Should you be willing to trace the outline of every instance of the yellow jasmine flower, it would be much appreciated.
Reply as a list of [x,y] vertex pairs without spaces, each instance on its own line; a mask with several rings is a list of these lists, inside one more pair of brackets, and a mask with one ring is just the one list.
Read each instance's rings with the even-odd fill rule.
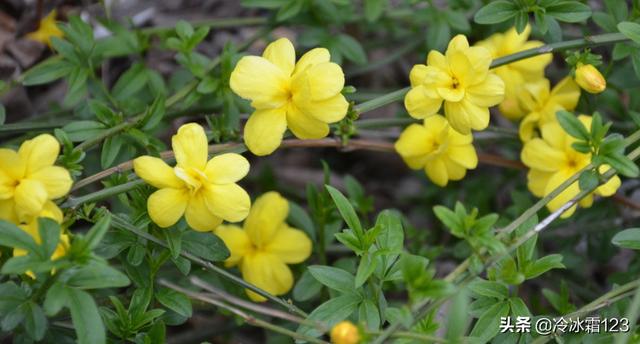
[[[58,223],[62,223],[63,219],[63,212],[52,202],[48,202],[38,216],[35,216],[28,220],[26,224],[19,225],[19,227],[33,237],[37,244],[41,244],[41,239],[38,227],[38,218],[43,217],[52,219]],[[69,247],[69,236],[65,234],[61,234],[58,245],[51,257],[52,261],[62,257],[66,254]],[[14,248],[13,253],[14,256],[22,256],[27,254],[27,251],[19,248]],[[35,277],[31,272],[27,272],[31,277]]]
[[287,127],[300,139],[317,139],[327,136],[329,132],[328,124],[342,120],[346,114],[349,105],[341,92],[344,86],[344,75],[340,66],[330,61],[329,50],[322,48],[315,48],[303,55],[296,63],[294,46],[287,38],[281,38],[267,46],[262,56],[246,56],[240,59],[230,77],[230,88],[241,97],[250,100],[255,111],[250,117],[244,129],[244,140],[249,150],[256,155],[267,155],[275,151],[280,144]]
[[18,224],[40,213],[45,205],[49,203],[54,199],[59,198],[67,194],[72,184],[71,176],[67,170],[54,164],[58,156],[60,147],[58,141],[52,136],[48,134],[42,134],[30,140],[23,142],[18,151],[0,148],[0,218]]
[[359,343],[361,338],[358,328],[354,324],[349,321],[342,321],[335,325],[330,332],[331,344],[355,344]]
[[544,79],[534,82],[525,84],[521,90],[519,99],[523,110],[527,113],[520,125],[519,132],[521,140],[526,142],[536,136],[534,130],[543,126],[547,123],[556,121],[556,112],[560,110],[565,110],[570,111],[574,110],[578,102],[580,95],[580,90],[578,86],[570,77],[566,77],[550,90],[550,83],[548,79]]
[[[282,295],[288,292],[293,286],[293,275],[287,264],[301,263],[311,255],[311,241],[303,231],[288,226],[285,221],[289,212],[288,201],[276,192],[267,192],[255,201],[247,218],[242,228],[232,225],[222,225],[215,229],[214,233],[222,239],[230,251],[231,255],[225,262],[226,267],[230,267],[238,265],[244,280],[274,295]],[[253,292],[246,290],[247,294],[252,300],[260,302],[267,299]]]
[[242,221],[247,215],[250,207],[250,199],[246,191],[235,183],[241,179],[249,172],[249,162],[239,154],[228,153],[216,156],[208,160],[208,142],[203,128],[194,122],[180,126],[177,134],[172,137],[172,146],[177,164],[173,169],[160,158],[148,156],[139,157],[134,160],[134,171],[139,177],[158,189],[148,198],[147,205],[150,218],[159,226],[165,228],[173,225],[184,215],[190,227],[199,231],[211,231],[224,220],[232,222]]
[[[575,150],[571,146],[576,140],[565,132],[558,122],[550,122],[542,126],[541,131],[542,137],[533,139],[525,143],[521,156],[523,163],[530,168],[527,176],[529,189],[536,197],[543,197],[547,195],[564,182],[591,162],[591,154],[581,153]],[[546,205],[551,212],[556,210],[576,196],[580,191],[578,182],[576,181]],[[614,176],[606,183],[600,186],[593,192],[598,195],[605,197],[613,195],[622,183],[618,176]],[[578,204],[583,207],[590,207],[593,202],[593,193],[581,200]],[[591,125],[591,116],[580,115],[579,119],[588,129]],[[571,216],[577,207],[573,206],[562,214],[562,219]],[[607,165],[602,165],[598,168],[600,173],[606,173],[611,167]]]
[[476,168],[478,161],[477,155],[472,143],[473,138],[471,134],[465,135],[453,130],[445,118],[439,114],[424,119],[424,124],[412,124],[403,131],[395,145],[395,149],[411,169],[424,169],[429,179],[439,186],[446,186],[449,180],[460,180],[466,175],[466,170]]
[[575,80],[578,85],[583,89],[588,92],[594,94],[600,93],[606,89],[606,81],[600,72],[592,64],[586,64],[578,63],[575,74]]
[[[500,112],[506,117],[513,120],[521,118],[526,114],[520,106],[518,100],[518,95],[523,84],[544,78],[544,70],[548,64],[552,61],[552,54],[548,53],[529,58],[515,62],[497,68],[493,71],[505,82],[505,97],[499,106]],[[497,33],[484,40],[475,45],[487,48],[490,52],[493,59],[516,53],[525,50],[541,46],[545,43],[538,41],[527,41],[531,30],[528,24],[522,33],[518,34],[514,27],[504,33]]]
[[491,56],[490,51],[483,47],[470,47],[465,36],[457,35],[450,41],[445,55],[435,50],[429,52],[426,65],[419,64],[414,66],[410,73],[411,89],[405,97],[404,101],[406,109],[412,117],[420,119],[436,114],[444,101],[444,109],[445,115],[453,128],[462,134],[469,134],[471,129],[482,130],[488,126],[490,117],[488,107],[499,104],[504,99],[504,82],[494,73],[489,71]]
[[29,39],[43,43],[51,47],[51,38],[54,37],[62,38],[64,34],[59,28],[56,22],[57,11],[53,9],[46,17],[42,18],[36,31],[27,34],[26,37]]

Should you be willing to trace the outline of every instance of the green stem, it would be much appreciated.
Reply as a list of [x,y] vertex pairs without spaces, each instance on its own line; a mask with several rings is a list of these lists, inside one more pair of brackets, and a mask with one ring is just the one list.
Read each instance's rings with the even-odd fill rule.
[[74,208],[82,204],[90,202],[94,202],[103,199],[128,191],[139,185],[143,184],[145,182],[141,179],[137,179],[132,181],[122,184],[111,187],[105,188],[101,190],[85,195],[86,196],[74,197],[70,196],[61,206],[63,208]]
[[[219,28],[229,28],[243,26],[254,26],[267,24],[269,20],[267,17],[240,17],[238,18],[216,18],[190,22],[196,28],[200,27]],[[173,31],[175,30],[175,25],[171,26],[165,26],[146,28],[141,29],[140,31],[145,34],[158,34]]]
[[[636,325],[640,310],[640,283],[636,282],[637,286],[631,303],[627,309],[626,318],[628,319],[630,326]],[[615,342],[615,344],[622,344],[627,343],[630,335],[633,330],[629,330],[631,331],[622,332],[617,335]]]
[[65,120],[58,120],[55,122],[20,122],[14,123],[4,124],[0,126],[0,133],[12,133],[32,131],[44,131],[52,129],[58,128],[65,125],[71,121]]

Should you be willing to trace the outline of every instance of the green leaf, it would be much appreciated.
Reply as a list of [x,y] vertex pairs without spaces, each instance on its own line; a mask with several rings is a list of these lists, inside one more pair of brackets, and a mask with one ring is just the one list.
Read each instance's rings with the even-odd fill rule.
[[485,343],[498,334],[499,330],[500,320],[501,317],[506,317],[509,312],[509,301],[504,301],[495,304],[487,309],[479,318],[469,336],[479,338],[481,342]]
[[471,29],[469,21],[464,13],[459,11],[447,10],[443,12],[446,20],[451,27],[463,32],[467,32]]
[[38,221],[38,229],[41,241],[40,245],[41,249],[42,257],[47,259],[50,258],[56,249],[60,238],[60,225],[55,221],[49,218],[45,218],[39,217],[37,223]]
[[73,326],[76,332],[78,343],[83,344],[102,344],[106,342],[105,329],[96,304],[91,295],[84,291],[73,288],[67,288],[67,292],[68,306],[70,310]]
[[350,36],[345,34],[340,34],[337,39],[338,48],[342,55],[351,61],[357,64],[361,65],[366,64],[368,59],[365,51],[357,40]]
[[636,250],[640,250],[640,228],[630,228],[619,232],[613,237],[611,242],[615,245],[624,248],[632,249]]
[[500,0],[494,1],[483,7],[475,14],[474,19],[476,23],[481,24],[495,24],[503,22],[508,20],[512,18],[517,14],[519,10],[513,2],[504,0]]
[[165,238],[170,250],[172,258],[177,259],[180,255],[182,247],[182,236],[184,232],[180,231],[179,228],[174,227],[164,230]]
[[354,230],[358,238],[362,239],[363,232],[361,224],[359,219],[353,207],[349,201],[340,191],[329,185],[325,185],[326,188],[333,200],[339,212],[349,228]]
[[27,302],[26,304],[25,311],[24,326],[27,333],[30,337],[39,342],[44,336],[46,332],[47,326],[47,319],[41,307],[37,304],[33,302]]
[[358,266],[354,283],[355,283],[355,288],[358,288],[364,284],[372,273],[374,272],[377,266],[378,261],[372,253],[365,253],[361,258],[360,263]]
[[515,317],[522,316],[531,317],[532,315],[528,308],[522,299],[518,297],[513,297],[509,299],[511,309],[511,313],[514,318]]
[[355,279],[352,274],[342,269],[328,266],[313,265],[308,267],[309,273],[319,282],[331,289],[344,293],[354,292]]
[[111,214],[107,212],[101,216],[99,220],[95,223],[87,233],[84,238],[86,245],[87,249],[91,250],[95,248],[100,242],[110,227],[111,221]]
[[141,129],[144,130],[150,130],[155,128],[161,121],[165,114],[165,100],[164,96],[158,96],[154,101],[151,106],[147,110],[143,118],[140,123]]
[[622,22],[617,25],[618,30],[623,34],[623,35],[632,40],[636,43],[640,44],[640,24],[632,22]]
[[181,39],[186,40],[190,38],[193,35],[194,31],[193,26],[188,22],[184,20],[179,20],[176,24],[176,32]]
[[388,3],[388,0],[364,0],[364,15],[366,20],[370,22],[374,22],[381,16],[385,9]]
[[[527,265],[532,258],[535,250],[537,239],[537,235],[534,235],[529,239],[517,248],[516,253],[518,263],[521,268]],[[534,229],[538,222],[538,218],[537,215],[532,215],[534,216],[530,217],[515,230],[516,235],[519,237],[530,231]]]
[[303,272],[303,273],[296,283],[296,284],[293,290],[293,298],[297,301],[307,301],[311,299],[315,296],[319,294],[322,289],[322,285],[308,270]]
[[45,311],[48,316],[55,316],[67,303],[67,293],[66,286],[60,282],[56,282],[48,289],[45,298],[43,305]]
[[281,22],[293,17],[298,14],[301,10],[304,3],[302,0],[288,0],[290,1],[280,8],[280,9],[277,13],[276,17],[277,21]]
[[486,280],[478,279],[469,285],[469,289],[474,293],[478,295],[494,298],[499,300],[503,300],[509,297],[509,293],[508,289],[504,284]]
[[7,247],[14,248],[19,248],[27,250],[29,252],[38,252],[38,246],[33,238],[29,234],[13,224],[4,220],[0,220],[0,244]]
[[101,156],[101,165],[103,169],[105,169],[111,166],[117,157],[124,143],[125,143],[122,135],[117,135],[106,138],[102,147]]
[[450,230],[452,234],[458,237],[462,237],[464,232],[464,225],[459,217],[454,212],[447,208],[443,206],[438,205],[433,208],[434,213],[439,220]]
[[363,248],[361,243],[357,237],[352,230],[347,229],[335,234],[336,239],[347,247],[354,251],[357,255],[361,255],[363,252]]
[[155,295],[156,299],[163,305],[169,309],[183,316],[187,317],[191,317],[192,313],[192,306],[190,301],[188,297],[182,293],[171,289],[165,288],[161,288]]
[[566,268],[562,263],[563,256],[559,254],[551,254],[539,259],[527,267],[524,272],[526,278],[529,279],[535,278],[552,269],[559,268]]
[[380,248],[393,251],[399,251],[403,249],[404,239],[404,233],[401,219],[399,214],[396,212],[388,210],[383,210],[378,216],[375,224],[381,228],[380,232],[376,238],[376,240]]
[[374,331],[378,329],[380,325],[380,314],[375,304],[370,299],[366,299],[358,306],[358,318],[360,322],[364,322],[369,330],[374,330]]
[[222,240],[217,236],[210,232],[199,232],[191,230],[184,233],[182,237],[182,247],[183,251],[188,252],[201,258],[212,261],[223,261],[228,258],[230,254],[229,251]]
[[580,140],[585,141],[589,141],[590,135],[588,131],[579,119],[571,113],[566,111],[557,111],[556,116],[560,124],[565,131],[571,136]]
[[555,18],[560,21],[572,23],[583,21],[589,18],[592,12],[589,6],[583,4],[578,1],[561,1],[553,3],[551,6],[546,7],[546,14]]
[[602,157],[602,159],[619,173],[627,177],[632,178],[636,178],[640,173],[637,165],[630,159],[626,156],[622,154],[616,153],[612,153]]
[[44,84],[54,81],[70,74],[75,67],[74,65],[66,61],[60,56],[54,56],[44,61],[33,67],[23,74],[23,85],[28,86]]
[[6,119],[6,110],[4,106],[5,105],[0,104],[0,125],[3,125],[5,123]]
[[83,120],[81,121],[75,121],[70,123],[66,125],[62,128],[68,135],[69,139],[74,142],[78,142],[86,140],[97,136],[104,132],[108,128],[103,124],[97,121]]
[[287,221],[289,223],[295,227],[301,229],[309,235],[314,242],[316,237],[315,228],[313,222],[308,213],[299,205],[294,202],[289,201],[289,213]]
[[8,282],[0,284],[0,313],[5,314],[11,310],[17,308],[21,304],[27,301],[28,297],[27,293],[13,282]]
[[[357,308],[362,299],[360,295],[353,293],[349,293],[331,299],[317,307],[314,311],[310,313],[307,319],[311,321],[317,321],[324,324],[331,329],[334,325],[350,316]],[[318,336],[322,334],[317,328],[303,325],[296,332],[310,336]]]
[[94,262],[81,267],[71,272],[67,282],[68,285],[80,289],[86,289],[113,288],[128,286],[130,282],[129,278],[123,273],[116,269],[109,266],[104,263]]
[[579,180],[579,186],[580,190],[592,190],[596,188],[598,186],[599,182],[599,178],[598,173],[594,170],[587,170],[589,171],[585,171],[580,175]]
[[124,100],[131,97],[146,85],[148,78],[148,74],[146,71],[146,67],[141,63],[135,63],[124,73],[120,77],[112,89],[112,93],[115,98],[120,100]]

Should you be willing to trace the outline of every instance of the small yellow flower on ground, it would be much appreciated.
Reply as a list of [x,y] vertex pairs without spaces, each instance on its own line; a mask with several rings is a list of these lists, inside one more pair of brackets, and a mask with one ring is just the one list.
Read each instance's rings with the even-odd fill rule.
[[[63,220],[63,212],[52,202],[48,202],[37,217],[35,216],[29,219],[25,224],[19,225],[19,227],[33,237],[36,243],[40,244],[41,240],[38,223],[38,218],[41,217],[53,219],[55,221],[60,224]],[[59,242],[51,257],[52,261],[62,257],[66,254],[69,247],[69,236],[61,233]],[[19,248],[14,248],[13,253],[14,256],[22,256],[27,254],[27,251]],[[35,276],[31,273],[27,273],[32,277]]]
[[580,97],[580,90],[578,86],[570,77],[565,77],[550,91],[550,83],[548,79],[543,79],[536,82],[525,84],[520,93],[520,104],[527,114],[524,118],[520,125],[519,131],[520,139],[525,142],[537,136],[535,130],[540,128],[550,122],[556,122],[556,112],[560,110],[565,110],[570,111],[574,110]]
[[[274,295],[282,295],[288,292],[293,286],[293,275],[287,264],[301,263],[310,256],[312,245],[310,240],[303,231],[288,226],[285,221],[289,212],[288,201],[276,192],[267,192],[255,201],[247,218],[242,228],[232,225],[221,225],[214,232],[223,240],[230,251],[231,255],[224,263],[228,267],[238,265],[244,280]],[[265,298],[247,289],[248,296],[255,301],[265,301]]]
[[[574,150],[571,146],[576,140],[564,131],[558,122],[551,122],[541,126],[542,137],[533,139],[525,143],[521,156],[523,163],[530,168],[527,176],[529,189],[536,197],[545,197],[560,185],[591,162],[591,154],[585,154]],[[580,192],[579,185],[576,181],[546,205],[550,211],[555,211],[574,197]],[[596,195],[607,197],[613,195],[622,183],[618,176],[614,176],[594,191]],[[593,202],[593,193],[580,200],[579,205],[583,207],[590,207]],[[580,115],[579,119],[588,129],[591,125],[591,116]],[[573,206],[562,214],[562,219],[571,216],[577,207]],[[611,167],[606,165],[602,165],[598,168],[600,173],[606,173]]]
[[426,65],[419,64],[414,66],[410,73],[411,90],[406,95],[404,101],[406,109],[413,118],[422,119],[437,113],[443,102],[445,115],[453,128],[462,134],[469,134],[471,129],[476,130],[482,130],[488,127],[490,116],[488,107],[499,104],[504,98],[504,82],[494,73],[490,71],[491,57],[490,51],[483,47],[470,47],[465,36],[457,35],[450,41],[445,56],[436,50],[429,52]]
[[359,330],[354,324],[349,321],[342,321],[335,325],[332,329],[330,333],[331,343],[336,344],[356,344],[360,342],[360,335]]
[[606,80],[596,67],[590,64],[584,64],[578,63],[575,73],[575,80],[578,85],[583,89],[588,92],[594,94],[600,93],[606,89]]
[[472,144],[473,138],[471,134],[464,135],[452,129],[446,119],[440,115],[426,117],[423,124],[412,124],[404,130],[395,144],[395,149],[411,169],[424,169],[428,177],[436,184],[440,186],[446,186],[449,180],[460,180],[465,176],[466,170],[476,168],[478,161],[475,149]]
[[59,143],[52,135],[42,134],[30,140],[23,142],[18,151],[7,149],[0,149],[0,218],[18,224],[22,223],[39,214],[48,203],[67,194],[71,187],[72,181],[70,174],[66,169],[54,165],[59,153]]
[[229,153],[216,156],[208,160],[208,144],[204,130],[199,124],[189,123],[180,127],[176,135],[172,136],[172,145],[177,164],[173,169],[160,158],[148,156],[139,157],[134,160],[134,170],[139,177],[158,189],[148,199],[147,205],[150,218],[159,226],[165,228],[173,225],[184,215],[190,227],[199,231],[211,231],[223,221],[236,222],[243,220],[248,214],[251,200],[245,190],[235,183],[241,179],[249,172],[249,162],[239,154]]
[[27,38],[36,41],[46,44],[51,46],[51,38],[54,37],[62,38],[64,34],[59,28],[56,22],[57,11],[53,9],[46,17],[42,18],[40,22],[37,30],[26,35]]
[[341,92],[344,86],[344,75],[340,66],[330,61],[329,50],[322,48],[315,48],[303,55],[296,64],[294,47],[288,39],[282,38],[267,46],[262,56],[246,56],[240,60],[231,74],[230,81],[230,88],[241,97],[250,100],[255,111],[250,117],[244,129],[244,141],[251,152],[257,155],[268,155],[277,149],[281,142],[287,127],[300,139],[318,139],[327,136],[329,132],[328,124],[342,120],[346,114],[349,105]]
[[[505,98],[500,104],[499,108],[501,113],[506,117],[513,120],[521,118],[526,114],[519,104],[518,99],[518,95],[521,89],[524,84],[544,78],[544,70],[548,64],[552,61],[552,53],[547,53],[515,62],[497,68],[493,71],[505,82]],[[484,40],[475,45],[487,48],[491,53],[493,59],[516,53],[525,50],[541,46],[544,44],[539,41],[527,41],[531,30],[528,24],[522,33],[518,34],[514,27],[504,33],[497,33]]]

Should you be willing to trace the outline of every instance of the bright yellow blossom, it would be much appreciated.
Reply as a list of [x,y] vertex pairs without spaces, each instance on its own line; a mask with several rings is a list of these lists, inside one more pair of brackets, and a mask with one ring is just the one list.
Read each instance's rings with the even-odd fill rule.
[[58,157],[60,147],[56,139],[48,134],[42,134],[30,140],[23,142],[18,151],[7,149],[0,149],[0,218],[18,224],[22,223],[39,214],[46,205],[51,206],[51,200],[64,196],[71,188],[72,180],[68,171],[61,167],[53,165]]
[[[62,223],[63,219],[63,212],[53,203],[51,202],[46,204],[43,209],[37,217],[33,217],[26,222],[26,224],[19,225],[19,227],[33,237],[37,244],[41,244],[41,239],[38,227],[38,218],[41,217],[52,219],[58,223]],[[52,261],[62,257],[66,254],[69,247],[69,236],[61,233],[59,242],[51,257]],[[19,248],[14,248],[13,253],[14,256],[22,256],[27,254],[27,251]],[[28,272],[27,274],[34,278],[33,273]]]
[[[585,154],[574,150],[571,146],[576,140],[565,132],[558,122],[550,122],[542,126],[541,131],[542,137],[533,139],[525,143],[521,156],[523,163],[530,168],[527,176],[529,189],[536,197],[543,197],[547,195],[564,182],[591,162],[591,154]],[[575,182],[547,204],[547,208],[551,211],[555,211],[578,194],[580,190],[578,182]],[[613,195],[620,186],[621,182],[618,176],[614,176],[606,183],[598,187],[594,193],[605,197]],[[583,207],[590,207],[593,202],[593,193],[581,199],[579,205]],[[579,119],[588,129],[591,125],[591,116],[580,115]],[[571,216],[577,207],[573,206],[560,216],[564,218]],[[605,173],[611,168],[603,164],[599,169],[599,173]]]
[[520,104],[527,114],[524,118],[520,125],[519,132],[521,140],[525,142],[535,137],[536,135],[534,130],[538,129],[548,123],[556,121],[556,112],[560,110],[572,111],[577,105],[580,95],[580,90],[578,86],[570,77],[566,77],[550,90],[550,83],[548,79],[543,79],[536,82],[525,84],[520,93]]
[[[221,225],[213,232],[221,238],[229,249],[231,256],[224,262],[227,267],[238,265],[244,280],[274,295],[282,295],[288,292],[293,286],[293,275],[287,264],[293,264],[300,263],[307,259],[311,253],[311,241],[301,230],[288,226],[285,221],[289,212],[288,201],[276,192],[267,192],[255,201],[247,218],[242,228],[232,225]],[[248,296],[255,301],[265,301],[265,298],[247,289]]]
[[208,148],[206,135],[202,127],[194,122],[180,127],[176,135],[172,136],[172,145],[177,164],[173,169],[159,158],[148,156],[139,157],[134,160],[134,170],[139,177],[158,189],[148,199],[147,205],[150,218],[159,226],[165,228],[173,225],[184,215],[190,227],[199,231],[211,231],[224,220],[232,222],[242,221],[247,215],[250,207],[250,199],[246,191],[235,183],[241,179],[249,172],[249,162],[242,155],[229,153],[216,156],[208,161]]
[[46,17],[42,18],[36,31],[27,34],[26,37],[29,39],[43,43],[51,46],[51,38],[54,37],[62,38],[64,34],[59,28],[56,22],[57,11],[53,9]]
[[[506,117],[513,120],[521,118],[526,114],[520,106],[518,100],[518,96],[523,84],[544,78],[544,69],[552,60],[552,54],[548,53],[518,61],[497,68],[493,71],[505,82],[505,98],[500,104],[499,108],[501,113]],[[525,50],[541,46],[544,44],[539,41],[527,41],[531,30],[528,24],[522,33],[518,34],[514,27],[504,33],[497,33],[482,41],[475,45],[487,48],[491,53],[493,59],[516,53]]]
[[476,168],[478,161],[477,155],[472,143],[473,138],[471,134],[464,135],[452,129],[446,119],[440,115],[436,115],[425,118],[423,125],[417,124],[412,124],[404,130],[395,144],[395,149],[411,169],[424,169],[428,177],[436,184],[440,186],[446,186],[449,180],[460,180],[465,176],[466,170]]
[[583,89],[588,92],[594,94],[600,93],[606,89],[606,81],[602,75],[597,68],[590,64],[585,65],[580,63],[577,66],[575,73],[575,80],[578,85]]
[[349,321],[342,321],[335,325],[330,332],[331,344],[355,344],[359,343],[361,338],[358,328],[354,324]]
[[488,107],[499,104],[504,99],[504,82],[494,73],[489,71],[491,60],[491,53],[484,47],[470,47],[465,36],[457,35],[450,41],[445,55],[435,50],[429,52],[426,65],[419,64],[414,66],[410,73],[411,90],[407,94],[404,101],[406,109],[413,118],[422,119],[437,113],[443,102],[445,115],[450,123],[451,127],[462,134],[469,134],[471,129],[476,130],[483,130],[488,126],[490,117]]
[[329,132],[328,123],[338,122],[345,117],[349,105],[341,92],[344,86],[344,75],[340,66],[330,61],[329,50],[322,48],[315,48],[303,55],[296,63],[294,46],[287,38],[281,38],[267,46],[262,56],[246,56],[240,60],[231,74],[230,81],[230,88],[241,97],[250,100],[255,111],[250,117],[244,129],[244,141],[251,152],[257,155],[267,155],[275,151],[280,144],[287,127],[300,139],[317,139],[327,136]]

